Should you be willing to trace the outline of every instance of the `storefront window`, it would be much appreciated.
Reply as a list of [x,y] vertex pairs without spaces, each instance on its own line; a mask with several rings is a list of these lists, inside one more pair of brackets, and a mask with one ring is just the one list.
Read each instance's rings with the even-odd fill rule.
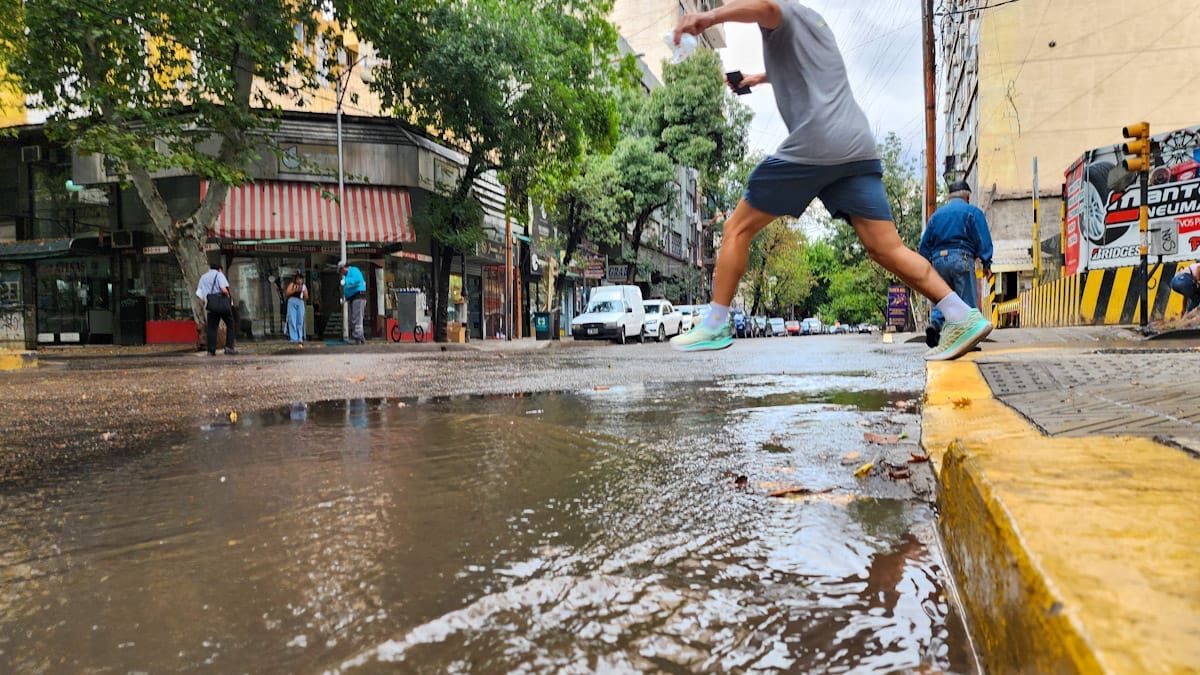
[[284,290],[287,281],[296,271],[304,268],[304,258],[262,258],[238,258],[230,264],[228,272],[232,293],[239,333],[244,336],[262,337],[283,335],[283,324],[286,313]]
[[82,258],[39,262],[36,267],[37,299],[37,328],[43,342],[83,342],[104,336],[111,340],[113,315],[111,263],[108,258]]
[[452,274],[450,277],[449,288],[447,318],[448,323],[460,322],[464,322],[465,317],[461,316],[458,310],[460,299],[463,295],[463,276]]
[[147,263],[142,268],[142,276],[131,280],[131,295],[144,294],[147,300],[147,319],[152,321],[189,320],[193,318],[191,306],[191,295],[194,290],[186,287],[179,265],[173,256],[155,256],[147,259]]

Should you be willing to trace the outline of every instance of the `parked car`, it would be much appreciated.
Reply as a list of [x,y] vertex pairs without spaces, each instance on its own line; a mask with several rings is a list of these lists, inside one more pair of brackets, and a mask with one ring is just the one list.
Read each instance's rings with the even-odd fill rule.
[[784,319],[777,317],[768,318],[768,329],[770,336],[774,337],[783,336],[787,336],[787,329]]
[[682,332],[683,314],[677,310],[666,300],[656,299],[643,302],[645,314],[644,324],[645,334],[661,342]]
[[804,319],[801,323],[801,334],[806,335],[817,335],[822,333],[822,325],[819,319],[812,317]]
[[696,312],[697,306],[693,305],[680,305],[675,307],[676,310],[680,312],[682,318],[681,325],[682,332],[688,332],[693,326],[693,319]]
[[644,325],[645,315],[640,287],[632,285],[598,287],[592,291],[585,312],[571,321],[572,332],[574,339],[611,339],[624,345],[629,339],[645,340]]
[[801,322],[797,320],[789,320],[785,322],[785,328],[789,336],[797,336],[801,335]]
[[769,337],[767,318],[763,316],[754,316],[752,319],[754,337]]
[[856,332],[860,334],[868,334],[873,332],[872,330],[873,328],[871,324],[863,323],[857,325]]
[[733,322],[734,334],[736,338],[746,338],[751,337],[752,323],[746,315],[744,311],[740,310],[733,310],[731,313],[731,318]]

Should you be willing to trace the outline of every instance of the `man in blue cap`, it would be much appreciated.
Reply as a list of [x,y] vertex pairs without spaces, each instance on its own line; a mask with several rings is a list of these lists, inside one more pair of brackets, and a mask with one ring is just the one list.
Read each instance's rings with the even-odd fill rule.
[[[985,275],[989,273],[992,264],[993,246],[985,215],[980,209],[970,204],[971,188],[966,182],[958,181],[949,186],[949,201],[934,212],[922,237],[919,248],[920,254],[930,261],[936,271],[967,305],[973,308],[978,307],[975,260],[982,261]],[[926,330],[926,342],[931,347],[937,346],[945,319],[939,308],[934,307],[929,326]]]

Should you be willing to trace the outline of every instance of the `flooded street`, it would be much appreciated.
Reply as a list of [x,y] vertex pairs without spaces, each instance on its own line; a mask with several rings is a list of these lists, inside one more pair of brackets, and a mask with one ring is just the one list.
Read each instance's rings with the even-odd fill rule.
[[[149,453],[96,460],[33,484],[4,488],[0,500],[0,672],[158,671],[203,668],[224,672],[590,672],[598,670],[891,672],[897,670],[972,672],[969,648],[946,583],[936,543],[934,510],[912,481],[854,477],[853,451],[870,458],[863,431],[916,432],[917,368],[874,356],[840,362],[863,371],[819,372],[820,359],[796,369],[784,358],[706,381],[600,385],[529,394],[355,399],[282,406],[164,438]],[[767,496],[781,486],[804,491],[784,499]],[[785,340],[771,349],[800,349],[802,340]]]

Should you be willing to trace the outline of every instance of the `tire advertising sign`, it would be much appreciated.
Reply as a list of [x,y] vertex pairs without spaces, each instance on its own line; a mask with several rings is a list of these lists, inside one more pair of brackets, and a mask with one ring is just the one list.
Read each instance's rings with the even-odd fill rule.
[[[1140,232],[1139,227],[1140,190],[1138,175],[1128,172],[1121,165],[1122,155],[1119,144],[1090,151],[1073,164],[1065,173],[1067,203],[1065,255],[1066,272],[1071,275],[1082,270],[1136,265],[1139,261]],[[1166,261],[1195,260],[1200,254],[1200,126],[1153,136],[1149,196],[1149,234],[1151,254]]]

